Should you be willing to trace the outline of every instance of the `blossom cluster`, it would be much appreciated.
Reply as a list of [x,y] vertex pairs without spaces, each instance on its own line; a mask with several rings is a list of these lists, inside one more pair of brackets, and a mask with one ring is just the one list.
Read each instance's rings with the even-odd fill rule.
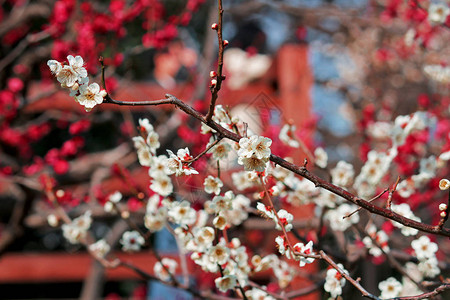
[[68,64],[65,64],[55,60],[49,60],[47,63],[52,73],[60,83],[62,87],[70,90],[70,96],[74,97],[77,102],[84,107],[86,111],[90,111],[95,106],[102,103],[106,95],[106,91],[101,89],[99,85],[96,83],[89,84],[88,74],[84,64],[83,58],[80,56],[73,57],[72,55],[67,56]]
[[240,139],[239,143],[238,158],[238,163],[244,166],[245,171],[253,171],[262,172],[265,170],[271,154],[270,146],[272,143],[271,139],[264,137],[254,135],[249,138],[244,138]]

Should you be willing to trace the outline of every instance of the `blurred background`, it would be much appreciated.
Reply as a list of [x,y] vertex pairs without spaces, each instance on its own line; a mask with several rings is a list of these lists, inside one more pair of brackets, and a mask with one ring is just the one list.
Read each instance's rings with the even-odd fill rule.
[[[209,139],[199,133],[200,124],[172,107],[121,107],[103,103],[88,113],[59,86],[46,65],[49,58],[64,62],[68,55],[82,55],[92,81],[100,83],[99,56],[105,57],[107,90],[114,98],[123,101],[162,99],[168,92],[202,112],[207,113],[210,97],[209,72],[217,68],[217,34],[209,28],[217,19],[217,2],[207,0],[141,0],[136,1],[4,0],[0,4],[0,299],[70,298],[92,299],[192,299],[188,294],[141,280],[133,273],[123,269],[105,270],[91,259],[82,247],[70,244],[62,238],[61,229],[49,227],[47,220],[52,208],[43,191],[42,182],[51,179],[59,201],[71,216],[78,216],[89,207],[95,219],[92,230],[97,239],[106,235],[113,245],[127,227],[103,211],[102,206],[112,192],[119,190],[125,195],[127,208],[142,218],[142,201],[148,194],[148,174],[138,163],[131,138],[137,135],[138,118],[148,118],[160,136],[160,154],[186,146],[194,153],[200,153]],[[250,131],[273,138],[272,152],[280,156],[291,156],[296,163],[302,163],[307,152],[321,145],[328,153],[330,165],[344,159],[360,169],[370,148],[385,146],[387,142],[373,133],[370,124],[374,121],[392,121],[397,116],[428,109],[448,111],[449,79],[437,71],[423,72],[426,66],[447,66],[449,56],[449,27],[429,25],[426,12],[428,1],[358,0],[299,0],[261,1],[224,1],[224,38],[230,41],[224,55],[224,82],[217,101],[248,124]],[[254,249],[263,248],[273,252],[274,246],[257,220],[240,229],[240,234]],[[204,200],[202,181],[189,178],[177,181],[177,194],[201,205]],[[298,137],[306,148],[292,151],[278,141],[279,130],[286,123],[296,124]],[[153,243],[162,254],[175,256],[176,245],[162,232],[153,237]],[[144,251],[137,254],[117,254],[150,270],[156,260]],[[295,213],[296,220],[310,220],[313,214],[313,207]],[[213,278],[199,272],[194,276],[200,285],[211,286]],[[207,161],[199,161],[195,167],[205,173],[209,167]],[[410,175],[418,165],[412,165],[399,171],[404,176]],[[440,149],[443,143],[429,143],[430,151]],[[262,283],[269,283],[270,273],[257,278]],[[377,280],[375,275],[366,285],[376,287]],[[238,166],[232,161],[222,169],[232,169]],[[431,221],[431,217],[425,212],[421,219]],[[320,299],[320,293],[314,293],[309,299]],[[448,123],[437,130],[448,132]]]

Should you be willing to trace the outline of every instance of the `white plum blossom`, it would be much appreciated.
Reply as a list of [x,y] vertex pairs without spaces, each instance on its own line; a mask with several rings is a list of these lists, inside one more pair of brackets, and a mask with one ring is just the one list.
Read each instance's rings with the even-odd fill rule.
[[390,249],[388,245],[388,236],[383,230],[377,231],[377,229],[375,225],[372,224],[368,227],[367,232],[369,236],[365,236],[362,241],[366,247],[367,248],[369,249],[369,253],[375,257],[379,257],[383,253],[382,250],[389,253]]
[[335,194],[327,190],[323,189],[320,189],[320,193],[314,200],[315,204],[319,207],[323,207],[334,208],[343,202],[343,199]]
[[390,137],[390,134],[392,130],[393,125],[391,123],[387,122],[373,122],[375,123],[370,123],[367,130],[369,135],[374,138],[379,139],[386,139]]
[[223,230],[229,225],[226,218],[220,212],[220,214],[216,216],[213,220],[213,223],[214,227],[220,230]]
[[207,125],[203,123],[202,122],[201,127],[200,133],[203,134],[207,134],[212,132],[213,133],[217,132],[216,131]]
[[423,279],[423,275],[418,268],[416,264],[411,262],[407,262],[404,267],[405,269],[405,273],[408,274],[408,277],[403,275],[402,280],[402,290],[399,296],[405,296],[418,295],[422,293],[422,292],[417,286],[415,282],[421,282]]
[[67,58],[68,61],[70,66],[74,71],[76,73],[77,73],[80,78],[83,78],[88,76],[87,70],[84,67],[84,62],[82,57],[80,56],[73,57],[72,55],[68,55]]
[[159,136],[154,130],[148,119],[139,119],[139,129],[142,136],[133,137],[134,145],[137,150],[139,161],[141,165],[150,167],[152,164],[153,155],[155,155],[156,151],[160,146],[159,140]]
[[100,258],[104,258],[111,248],[110,245],[103,239],[101,239],[94,243],[88,246],[89,251],[93,253],[96,257]]
[[122,195],[119,191],[117,191],[115,192],[109,196],[108,201],[115,203],[119,203],[123,196]]
[[431,179],[431,178],[435,176],[437,166],[436,163],[436,157],[432,155],[431,157],[421,159],[420,163],[420,167],[419,174],[423,174]]
[[146,140],[146,142],[150,149],[153,155],[155,154],[157,149],[160,147],[159,136],[155,131],[152,131],[148,133]]
[[279,135],[279,139],[285,144],[293,148],[297,148],[299,147],[299,143],[295,136],[296,126],[294,125],[289,124],[285,124],[282,128]]
[[231,289],[234,289],[237,283],[237,279],[236,276],[232,275],[226,275],[222,277],[220,277],[215,279],[215,282],[216,286],[220,291],[225,292]]
[[448,66],[436,65],[425,65],[423,69],[424,73],[428,77],[432,80],[442,84],[446,84],[450,83],[450,67]]
[[[223,160],[228,158],[229,153],[231,150],[231,146],[227,141],[223,140],[222,140],[218,143],[207,152],[212,153],[212,155],[213,159],[218,160]],[[209,145],[208,143],[207,148]]]
[[[407,218],[420,222],[421,220],[420,218],[414,215],[410,207],[407,203],[403,203],[398,205],[392,204],[391,206],[391,210]],[[396,227],[401,229],[401,233],[406,236],[412,236],[417,234],[418,230],[414,228],[409,227],[394,221],[392,221],[393,225]]]
[[315,164],[321,168],[326,168],[326,167],[328,163],[328,156],[324,149],[320,147],[319,147],[315,149],[314,154],[315,160]]
[[412,178],[408,178],[406,179],[401,181],[397,186],[396,192],[401,196],[401,197],[406,198],[410,197],[415,191],[415,183],[413,179]]
[[[324,290],[330,293],[332,298],[335,298],[342,294],[342,288],[345,284],[345,279],[342,274],[335,269],[331,268],[327,270],[325,282],[324,286]],[[344,268],[342,264],[337,264],[337,265],[341,271],[342,269],[344,273],[348,274],[348,273]]]
[[54,214],[49,214],[47,217],[47,221],[50,226],[53,227],[57,227],[59,224],[59,218]]
[[226,220],[227,224],[231,224],[236,226],[239,225],[248,218],[248,212],[247,212],[250,206],[250,199],[240,194],[237,194],[232,201],[232,206],[230,210],[226,210],[221,212],[221,213]]
[[436,257],[432,257],[425,260],[419,262],[418,267],[419,271],[423,274],[424,277],[428,277],[432,278],[440,274],[440,270],[438,266],[438,262]]
[[272,219],[276,216],[275,215],[272,208],[269,206],[267,206],[260,202],[258,202],[256,207],[263,215],[264,216],[268,218]]
[[274,254],[270,254],[261,258],[259,255],[254,255],[251,260],[252,263],[255,268],[255,272],[265,271],[266,270],[273,266],[278,261],[278,257]]
[[132,231],[128,231],[123,234],[121,239],[120,242],[122,245],[122,250],[131,252],[134,251],[139,251],[144,244],[145,244],[145,240],[144,239],[140,234],[140,233],[134,230]]
[[173,191],[173,185],[170,177],[164,174],[157,174],[157,176],[153,177],[152,182],[150,186],[150,189],[156,193],[162,196],[166,196],[170,195]]
[[[450,181],[447,179],[441,179],[439,183],[439,186],[440,190],[448,190],[450,187]],[[443,210],[445,210],[444,208]]]
[[233,124],[232,119],[228,112],[224,109],[222,105],[218,104],[220,105],[216,105],[214,109],[213,120],[218,123],[223,127],[229,129],[231,129]]
[[348,187],[352,184],[355,173],[353,165],[350,164],[344,161],[339,161],[336,166],[336,167],[331,170],[330,173],[332,177],[332,183],[341,187]]
[[155,274],[160,280],[165,281],[165,282],[170,281],[171,277],[170,275],[174,275],[175,271],[178,266],[178,264],[175,260],[167,258],[163,258],[162,257],[161,262],[156,262],[153,269]]
[[155,177],[163,175],[170,175],[171,173],[168,167],[168,157],[165,155],[160,155],[158,156],[153,156],[151,160],[150,168],[148,172],[150,177]]
[[286,255],[286,256],[289,260],[291,257],[291,250],[289,247],[285,238],[281,236],[277,236],[275,239],[276,245],[281,255]]
[[[438,160],[438,161],[445,162],[449,161],[450,159],[450,150],[445,152],[444,152],[439,155]],[[450,68],[449,69],[450,71]]]
[[[293,215],[289,213],[286,210],[282,209],[277,212],[278,218],[275,214],[275,218],[274,220],[276,223],[276,229],[281,230],[282,230],[281,226],[283,226],[287,232],[291,231],[291,230],[293,227],[292,223],[293,219]],[[276,218],[277,219],[279,220],[277,222]]]
[[172,151],[168,150],[167,151],[169,155],[169,158],[167,162],[167,166],[169,171],[168,175],[175,174],[176,176],[187,175],[198,174],[198,172],[194,169],[185,164],[184,162],[189,160],[193,158],[190,154],[188,149],[187,147],[184,149],[180,149],[177,151],[177,155],[175,155]]
[[216,178],[210,175],[204,179],[204,189],[206,193],[210,194],[214,193],[214,194],[218,195],[220,194],[220,190],[223,185],[222,180],[221,182],[220,178]]
[[311,201],[314,195],[320,193],[315,187],[314,183],[310,182],[309,180],[303,179],[298,178],[294,176],[287,176],[284,181],[282,186],[281,184],[281,189],[284,189],[284,185],[290,187],[286,193],[287,195],[286,201],[294,206],[298,206],[311,203]]
[[245,293],[247,299],[252,300],[273,300],[277,299],[273,297],[269,295],[269,294],[262,290],[260,289],[254,288],[250,290],[247,290]]
[[62,67],[57,74],[55,74],[57,79],[61,84],[62,87],[70,88],[74,86],[79,78],[79,74],[70,66],[66,65]]
[[448,3],[442,2],[439,2],[435,3],[430,3],[429,7],[428,8],[428,19],[430,23],[435,24],[440,24],[445,23],[445,22],[447,18],[450,13],[450,8],[448,7]]
[[179,202],[173,202],[168,209],[168,216],[172,218],[174,222],[180,225],[189,225],[194,224],[197,218],[196,213],[194,209],[190,207],[190,203],[189,202],[184,200],[185,201]]
[[154,127],[153,126],[147,118],[143,118],[145,119],[139,119],[138,121],[140,128],[139,126],[140,131],[144,133],[146,135],[150,134],[149,133],[154,131]]
[[167,209],[164,207],[160,207],[157,211],[153,213],[148,213],[148,211],[144,217],[144,224],[147,229],[152,232],[156,232],[161,230],[162,229],[163,229],[167,222]]
[[359,214],[355,213],[349,217],[345,217],[352,213],[358,208],[355,206],[346,203],[342,204],[336,209],[331,210],[327,212],[325,216],[330,222],[330,226],[333,230],[340,231],[344,231],[349,228],[353,224],[359,223]]
[[428,236],[423,235],[418,239],[412,241],[410,246],[414,249],[416,257],[421,261],[430,258],[434,257],[438,249],[438,245],[436,243],[432,242]]
[[63,67],[61,63],[55,60],[49,60],[47,63],[53,75],[56,75],[61,71]]
[[[313,243],[314,242],[310,241],[305,245],[302,243],[296,243],[293,247],[294,251],[301,254],[308,255],[314,254],[313,249]],[[299,266],[302,267],[313,262],[314,262],[315,258],[311,257],[306,257],[299,255],[299,258],[300,262]],[[294,258],[297,260],[297,257]]]
[[62,224],[63,235],[70,243],[75,244],[79,243],[85,238],[90,227],[92,223],[91,211],[88,210],[82,215],[75,219],[69,224]]
[[209,208],[215,212],[216,213],[218,213],[232,209],[232,201],[234,197],[234,195],[232,191],[227,191],[224,196],[215,196],[210,204]]
[[254,171],[242,171],[238,172],[234,172],[231,176],[233,181],[234,186],[240,191],[242,191],[248,188],[251,188],[255,186],[258,182],[258,176],[256,172]]
[[294,277],[296,273],[296,270],[292,267],[285,261],[281,260],[276,260],[277,264],[276,265],[272,267],[276,278],[278,279],[278,283],[281,288],[285,288],[286,287],[290,284]]
[[160,202],[160,196],[156,194],[149,198],[147,203],[145,216],[144,217],[144,225],[149,231],[154,232],[161,230],[165,226],[167,222],[167,208],[163,206]]
[[230,256],[230,250],[226,247],[220,244],[216,244],[218,245],[209,248],[208,252],[211,262],[221,265],[225,264],[228,260]]
[[213,242],[215,237],[215,233],[213,228],[211,227],[201,227],[203,228],[196,227],[193,231],[194,236],[196,244],[206,250],[207,248],[211,246]]
[[380,297],[384,299],[392,298],[397,297],[399,296],[402,290],[402,284],[393,277],[390,277],[384,281],[380,282],[378,285],[378,287],[381,292],[381,293]]
[[122,195],[119,191],[116,191],[108,197],[108,201],[105,203],[104,208],[105,211],[110,213],[113,212],[114,206],[118,203],[119,203],[123,196]]
[[94,106],[102,103],[104,98],[106,95],[106,91],[100,89],[100,87],[97,83],[93,83],[89,85],[82,85],[79,90],[81,95],[77,96],[76,95],[76,100],[83,106],[84,106],[86,111],[90,111]]
[[284,227],[286,231],[290,231],[293,227],[291,223],[292,223],[293,219],[293,215],[289,213],[285,210],[283,209],[279,210],[277,214],[276,214],[270,206],[267,206],[260,202],[257,203],[257,208],[263,215],[263,216],[271,219],[275,222],[276,226],[276,229],[281,230],[282,230],[281,226],[283,226]]
[[139,162],[142,166],[145,166],[150,167],[152,164],[152,154],[150,150],[143,137],[139,136],[137,136],[132,138],[132,139],[134,143],[134,147],[136,148]]
[[239,142],[240,147],[238,151],[238,163],[244,166],[245,171],[252,171],[263,172],[265,169],[271,153],[270,146],[272,143],[271,139],[264,137],[254,135],[249,138],[241,138]]

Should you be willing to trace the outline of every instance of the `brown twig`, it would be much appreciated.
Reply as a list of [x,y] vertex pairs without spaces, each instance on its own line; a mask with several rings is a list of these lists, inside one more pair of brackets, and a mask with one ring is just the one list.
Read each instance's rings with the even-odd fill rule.
[[[353,203],[367,210],[372,213],[379,215],[406,226],[417,229],[421,231],[443,236],[450,237],[450,229],[439,227],[438,225],[434,226],[422,223],[405,217],[388,209],[373,205],[370,201],[365,200],[353,194],[346,190],[327,181],[308,171],[305,167],[301,167],[285,160],[277,155],[271,154],[269,159],[276,164],[314,183],[316,187],[323,188],[343,198],[348,201]],[[169,94],[165,95],[166,99],[143,101],[122,101],[113,99],[108,93],[104,102],[107,103],[119,105],[142,106],[154,106],[167,104],[172,105],[180,109],[187,114],[195,118],[213,129],[224,137],[237,142],[241,139],[241,136],[221,126],[211,119],[209,120],[199,112],[173,95]],[[104,68],[102,68],[102,82],[104,87]]]
[[209,145],[208,146],[208,147],[194,158],[188,160],[182,161],[185,163],[191,164],[191,163],[196,161],[204,155],[211,149],[216,145],[222,140],[222,137],[218,136],[216,140]]
[[218,25],[217,29],[218,43],[219,50],[218,51],[218,56],[217,79],[217,83],[211,87],[211,99],[209,108],[208,112],[206,116],[206,120],[207,122],[211,120],[213,115],[216,102],[217,101],[218,93],[221,88],[221,84],[224,78],[223,74],[222,76],[223,62],[224,42],[222,36],[222,29],[223,13],[222,0],[218,0]]
[[[374,197],[367,201],[370,202],[374,201],[378,199],[388,191],[389,191],[389,188],[386,188],[386,189]],[[343,217],[345,219],[350,217],[361,210],[362,208],[363,207],[359,207],[359,208]]]
[[388,198],[387,200],[386,207],[387,209],[391,209],[392,198],[394,193],[395,192],[400,179],[400,177],[398,176],[396,181],[393,187],[389,192]]

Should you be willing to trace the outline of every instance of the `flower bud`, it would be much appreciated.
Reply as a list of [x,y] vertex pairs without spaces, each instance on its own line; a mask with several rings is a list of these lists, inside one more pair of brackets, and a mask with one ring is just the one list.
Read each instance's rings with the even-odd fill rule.
[[447,209],[447,205],[445,203],[441,203],[439,206],[439,210],[441,211],[445,211]]
[[278,196],[280,192],[279,188],[277,186],[273,186],[273,187],[269,189],[269,193],[273,196]]
[[60,198],[64,196],[65,194],[66,193],[62,190],[61,189],[57,190],[55,194],[56,196],[56,197]]
[[129,211],[122,211],[121,213],[121,217],[124,219],[128,219],[130,216],[130,215]]
[[223,216],[219,215],[218,216],[214,218],[213,223],[214,227],[218,228],[220,230],[224,230],[227,225],[226,219]]
[[113,213],[114,205],[112,202],[109,201],[105,203],[104,208],[105,212],[111,213],[112,211]]
[[77,91],[79,89],[79,85],[76,81],[73,86],[70,88],[74,91]]
[[446,179],[441,179],[439,183],[439,188],[442,190],[446,190],[450,188],[450,181]]
[[223,46],[225,47],[229,44],[228,40],[223,40]]
[[258,255],[254,255],[251,259],[251,263],[256,267],[257,266],[261,263],[262,258]]
[[217,83],[217,80],[216,79],[212,79],[211,82],[211,87],[215,87]]
[[59,223],[59,220],[57,216],[53,214],[49,214],[51,215],[48,215],[47,219],[48,223],[51,227],[57,227]]
[[216,23],[214,23],[211,25],[211,29],[216,30],[218,30],[218,24]]
[[443,210],[440,214],[441,217],[444,218],[446,217],[446,212],[444,211]]
[[215,71],[211,71],[210,73],[210,77],[213,78],[217,76],[217,73]]

